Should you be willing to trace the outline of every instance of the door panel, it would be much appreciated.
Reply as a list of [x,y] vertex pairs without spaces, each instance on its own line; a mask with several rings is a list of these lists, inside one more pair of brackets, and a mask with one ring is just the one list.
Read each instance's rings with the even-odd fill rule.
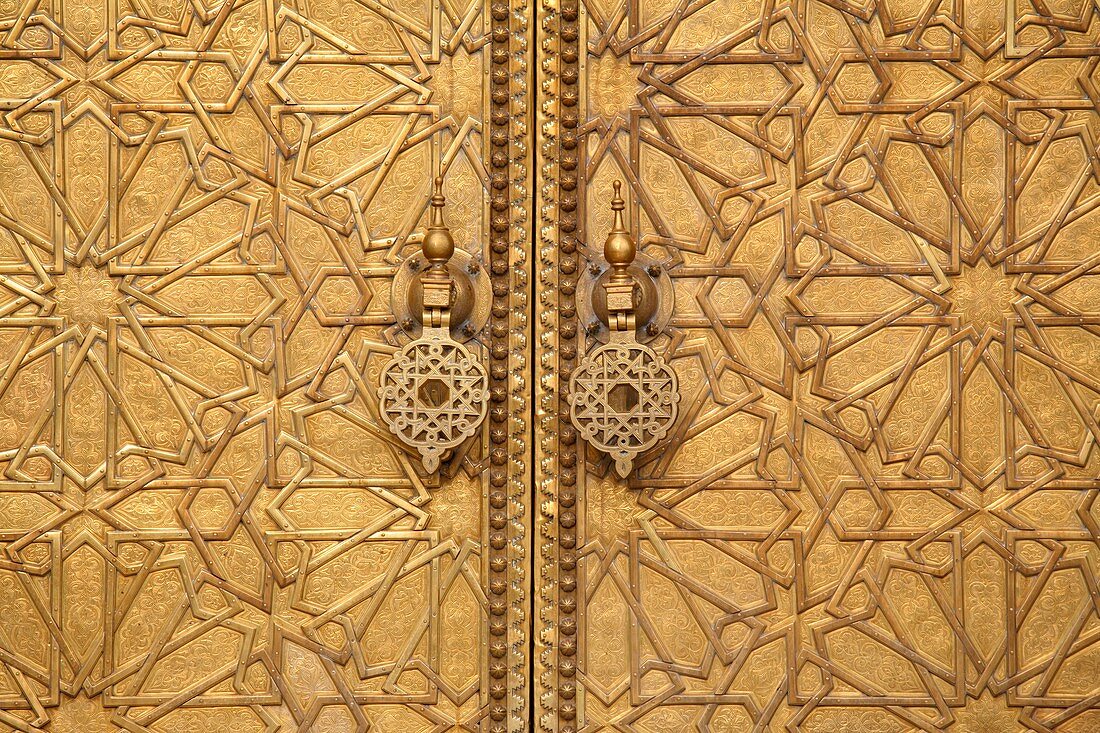
[[[187,731],[518,730],[526,722],[525,497],[528,471],[527,302],[526,6],[521,2],[290,2],[146,3],[62,1],[0,4],[0,622],[0,731]],[[484,328],[465,344],[488,371],[489,419],[433,476],[379,419],[377,389],[381,367],[418,326],[395,318],[390,292],[398,271],[417,258],[435,176],[444,177],[445,215],[470,271],[485,279]]]
[[[1096,279],[1097,171],[1094,164],[1095,9],[997,3],[679,3],[562,1],[542,8],[544,86],[541,233],[544,338],[540,342],[540,560],[541,722],[551,730],[882,731],[1090,731],[1100,728],[1096,497],[1100,472],[1100,280]],[[675,304],[650,346],[671,364],[679,380],[678,420],[662,443],[636,457],[628,480],[619,480],[610,459],[586,444],[570,420],[570,380],[603,327],[590,321],[586,277],[602,268],[615,179],[625,182],[628,227],[638,246],[672,281]]]

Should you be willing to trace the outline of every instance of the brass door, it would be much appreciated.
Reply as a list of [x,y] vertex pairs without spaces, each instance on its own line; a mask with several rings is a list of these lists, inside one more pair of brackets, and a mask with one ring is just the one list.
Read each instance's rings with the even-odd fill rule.
[[[539,317],[539,459],[537,603],[541,666],[539,719],[549,730],[1012,733],[1100,731],[1100,504],[1100,277],[1096,10],[1089,4],[974,0],[737,2],[558,0],[539,10],[548,103],[541,104],[540,259],[554,264],[539,273],[546,315]],[[658,333],[649,344],[678,375],[677,417],[667,436],[635,457],[626,481],[569,416],[579,402],[570,385],[605,332],[587,301],[611,222],[614,180],[624,182],[628,228],[656,274],[638,273],[637,281],[670,279],[675,301],[669,319],[635,313]],[[643,424],[642,413],[611,405],[602,417]]]
[[95,733],[597,730],[848,733],[1093,733],[1100,729],[1100,168],[1100,25],[1092,3],[976,0],[590,0],[0,0],[0,731]]
[[[517,730],[526,723],[525,501],[529,421],[527,288],[529,211],[526,115],[526,9],[473,0],[347,1],[49,0],[0,4],[0,629],[0,731],[133,732]],[[436,473],[379,418],[380,371],[420,329],[420,297],[396,286],[418,261],[436,176],[444,178],[445,215],[477,303],[452,319],[484,382],[472,402],[487,417]]]

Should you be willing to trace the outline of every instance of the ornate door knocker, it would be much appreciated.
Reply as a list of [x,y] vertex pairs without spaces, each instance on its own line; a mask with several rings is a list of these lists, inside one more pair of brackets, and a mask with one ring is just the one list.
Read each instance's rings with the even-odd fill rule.
[[[395,436],[420,453],[425,471],[435,472],[453,449],[476,433],[486,418],[488,407],[488,379],[486,370],[471,350],[451,336],[452,312],[458,290],[448,264],[455,252],[454,240],[443,219],[442,178],[436,178],[431,204],[430,222],[422,244],[422,254],[429,265],[414,278],[405,278],[406,285],[419,284],[422,301],[421,334],[397,352],[382,370],[378,393],[381,417]],[[407,303],[407,289],[395,280],[394,293],[395,302]],[[467,283],[463,288],[473,293],[477,288]],[[477,275],[477,268],[468,266],[470,276]],[[412,260],[409,265],[415,269],[419,264]]]
[[[589,443],[613,458],[618,476],[625,478],[631,471],[635,457],[664,438],[677,416],[679,397],[677,375],[654,350],[639,340],[638,305],[642,306],[648,314],[642,332],[650,337],[658,335],[671,309],[671,284],[656,264],[640,271],[634,263],[637,253],[634,241],[626,229],[623,214],[626,205],[620,195],[621,183],[615,180],[611,207],[614,212],[614,224],[605,241],[604,256],[612,270],[601,279],[596,267],[585,290],[593,313],[605,314],[604,324],[594,322],[589,332],[596,338],[603,324],[608,328],[606,341],[587,353],[573,372],[570,381],[570,418],[575,428]],[[664,295],[662,304],[646,301],[648,292]],[[602,309],[596,301],[601,287],[606,294],[606,307]]]

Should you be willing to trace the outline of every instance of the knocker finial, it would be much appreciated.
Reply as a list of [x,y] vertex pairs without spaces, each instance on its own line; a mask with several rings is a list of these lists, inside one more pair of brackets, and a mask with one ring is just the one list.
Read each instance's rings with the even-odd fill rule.
[[436,177],[431,202],[431,210],[429,224],[422,243],[422,253],[431,266],[420,275],[423,292],[424,328],[449,328],[454,283],[447,269],[447,264],[455,252],[454,238],[444,221],[443,212],[446,200],[442,192],[443,177]]
[[454,239],[449,229],[444,222],[443,211],[446,201],[442,191],[443,177],[435,177],[431,204],[430,222],[422,244],[422,251],[426,260],[431,264],[433,270],[442,270],[453,255],[455,250]]
[[624,218],[625,203],[621,196],[622,181],[615,180],[613,184],[614,196],[611,203],[611,207],[614,213],[614,220],[612,228],[606,238],[604,246],[604,256],[608,263],[613,267],[615,275],[628,276],[627,271],[629,266],[633,263],[637,253],[636,247],[633,239],[626,228]]
[[627,331],[633,332],[636,327],[634,295],[636,285],[629,270],[637,255],[637,250],[634,240],[626,228],[624,218],[625,203],[621,197],[621,181],[615,180],[613,184],[614,194],[611,204],[614,215],[613,225],[605,240],[604,249],[604,257],[613,269],[606,285],[608,317],[611,339],[619,341],[634,337],[627,335]]

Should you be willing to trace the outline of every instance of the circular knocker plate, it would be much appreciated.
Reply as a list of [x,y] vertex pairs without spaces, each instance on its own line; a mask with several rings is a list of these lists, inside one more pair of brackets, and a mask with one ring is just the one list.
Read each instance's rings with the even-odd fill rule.
[[[450,335],[452,339],[465,343],[484,328],[489,319],[492,295],[488,272],[468,253],[458,249],[445,265],[454,285],[453,300],[450,307]],[[419,279],[428,268],[429,263],[419,255],[411,254],[397,270],[391,288],[391,307],[396,322],[411,339],[419,338],[423,332],[423,290]]]
[[474,434],[486,417],[488,380],[485,368],[465,346],[440,334],[438,338],[422,338],[412,342],[396,353],[383,369],[379,391],[381,417],[400,440],[420,452],[425,470],[431,472],[436,470],[443,455]]
[[585,356],[570,379],[570,412],[572,422],[585,439],[600,450],[614,457],[617,474],[625,478],[631,469],[635,455],[652,447],[665,436],[676,419],[679,399],[676,374],[650,347],[634,342],[613,342],[599,346]]
[[[636,321],[635,340],[642,344],[651,342],[666,329],[671,319],[675,304],[675,293],[671,278],[666,268],[660,267],[656,259],[640,253],[628,269],[638,287],[635,294],[634,313]],[[590,329],[588,334],[603,344],[611,341],[611,332],[608,326],[608,314],[606,296],[606,288],[611,272],[601,268],[594,270],[586,268],[580,276],[577,286],[577,304],[579,319]]]

